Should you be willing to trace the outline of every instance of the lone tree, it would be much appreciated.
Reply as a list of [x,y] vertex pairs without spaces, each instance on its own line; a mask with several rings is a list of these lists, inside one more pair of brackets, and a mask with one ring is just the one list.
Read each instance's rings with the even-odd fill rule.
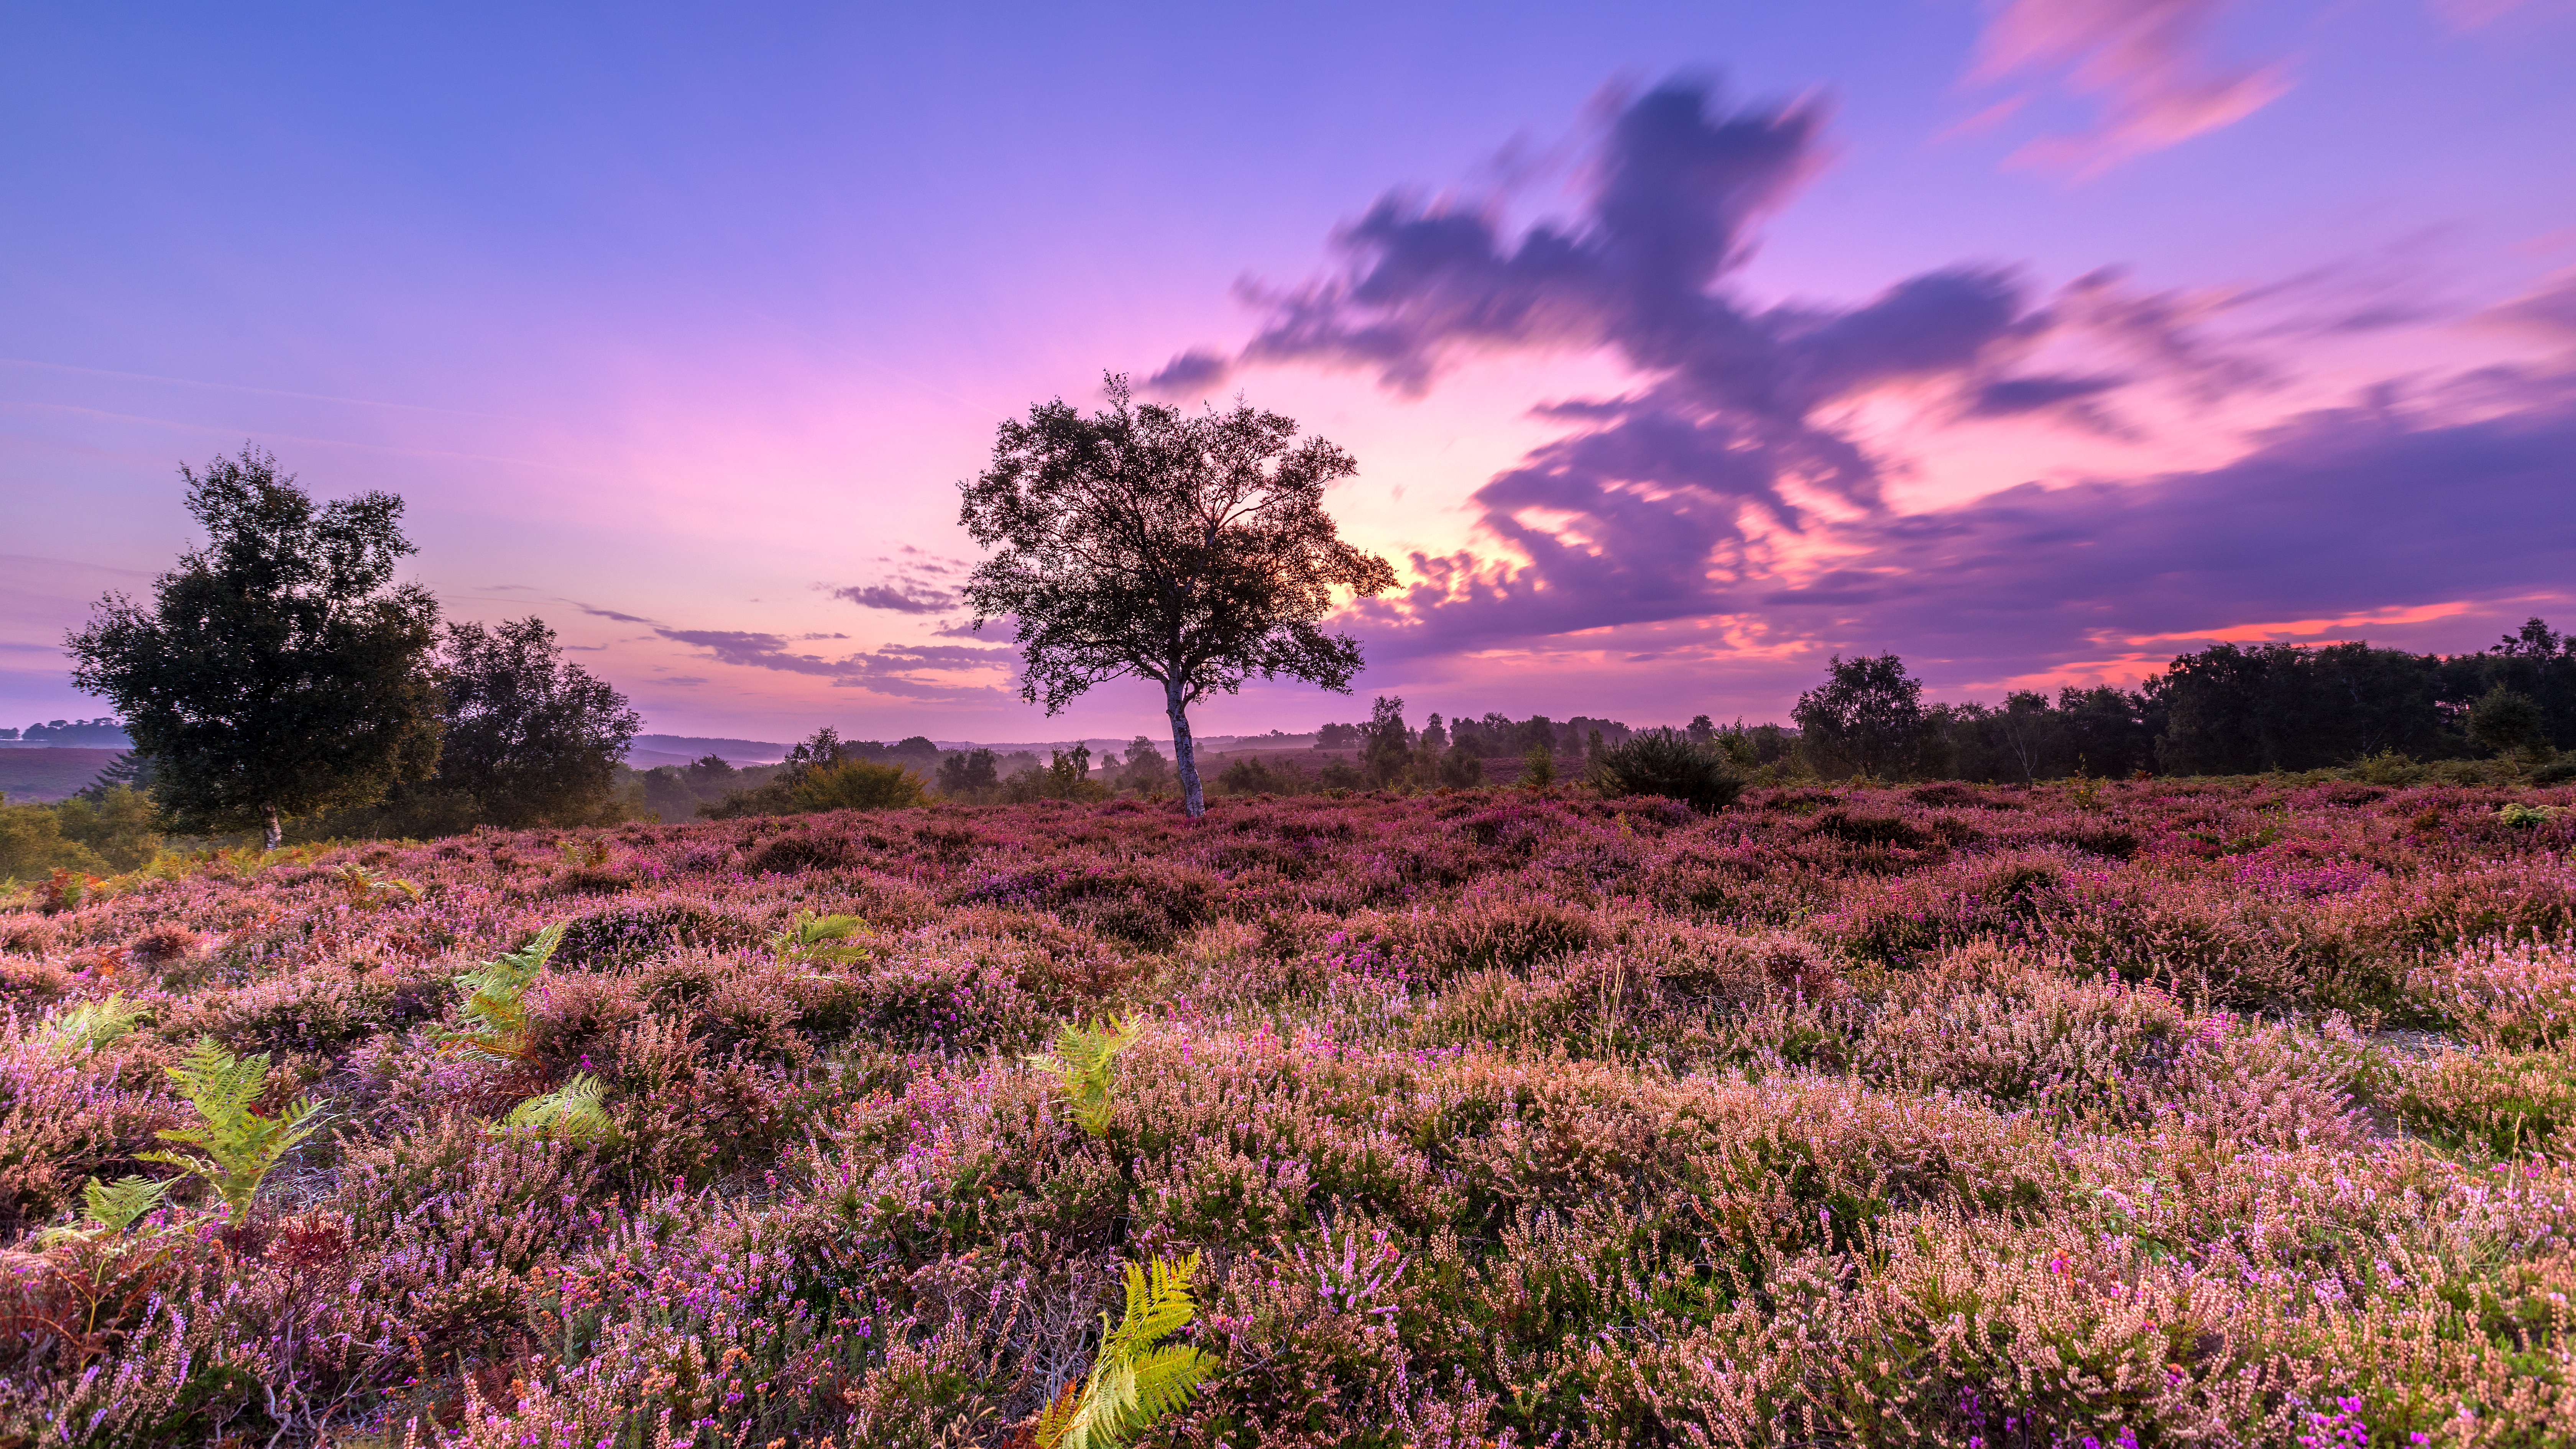
[[392,582],[397,560],[415,550],[398,529],[402,500],[381,491],[318,506],[266,452],[246,447],[237,458],[215,460],[201,474],[185,468],[186,506],[208,533],[207,542],[155,580],[149,606],[117,593],[100,599],[90,623],[67,637],[77,686],[114,700],[139,753],[152,763],[155,797],[173,829],[190,834],[261,828],[271,850],[282,842],[282,817],[375,802],[397,782],[428,778],[438,762],[440,697],[427,667],[439,608],[425,588]]
[[1167,406],[1133,404],[1125,376],[1108,377],[1109,408],[1088,417],[1059,399],[1000,426],[991,467],[962,488],[961,521],[977,542],[995,550],[962,590],[978,626],[1008,615],[1024,657],[1022,696],[1054,713],[1095,684],[1129,674],[1161,684],[1188,814],[1203,815],[1204,799],[1186,710],[1213,691],[1236,692],[1249,677],[1294,677],[1344,693],[1363,662],[1356,640],[1320,628],[1341,587],[1368,596],[1395,586],[1391,565],[1340,540],[1322,502],[1326,486],[1357,471],[1351,456],[1321,438],[1297,442],[1295,421],[1245,405],[1192,417]]
[[1879,776],[1904,774],[1913,764],[1924,736],[1926,719],[1921,702],[1922,683],[1908,675],[1899,656],[1889,653],[1875,657],[1831,658],[1826,684],[1802,694],[1792,712],[1804,745],[1821,774]]

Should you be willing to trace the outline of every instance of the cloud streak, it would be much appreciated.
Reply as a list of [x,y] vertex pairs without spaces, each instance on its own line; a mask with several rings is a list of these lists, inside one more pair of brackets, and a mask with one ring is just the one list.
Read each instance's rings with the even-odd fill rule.
[[[2292,85],[2286,64],[2232,65],[2219,59],[2209,36],[2229,0],[2004,0],[1991,7],[1971,77],[1983,82],[2049,79],[2098,103],[2096,123],[2083,131],[2047,135],[2022,147],[2015,162],[2090,174],[2236,123],[2286,93]],[[2005,103],[2014,109],[2033,96],[2026,90]]]

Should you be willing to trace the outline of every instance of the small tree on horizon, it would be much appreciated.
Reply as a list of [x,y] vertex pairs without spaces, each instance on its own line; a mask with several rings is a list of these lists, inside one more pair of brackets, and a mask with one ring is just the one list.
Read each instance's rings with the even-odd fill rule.
[[1801,695],[1792,714],[1805,748],[1818,771],[1827,775],[1901,776],[1912,767],[1923,739],[1925,726],[1921,682],[1907,674],[1902,660],[1892,652],[1875,657],[1831,658],[1826,683]]
[[76,686],[116,701],[135,749],[152,763],[154,796],[172,829],[195,835],[259,828],[271,850],[281,844],[283,817],[373,803],[399,782],[426,779],[435,770],[440,748],[440,697],[428,668],[439,607],[424,586],[393,582],[398,560],[416,550],[398,529],[403,500],[384,491],[319,505],[267,453],[246,445],[237,458],[218,458],[200,474],[183,467],[188,507],[208,538],[155,580],[148,605],[116,593],[101,598],[89,623],[66,638]]
[[1342,541],[1322,503],[1325,488],[1357,471],[1350,456],[1320,437],[1297,442],[1294,420],[1242,405],[1193,417],[1171,407],[1133,403],[1125,376],[1110,375],[1107,408],[1088,417],[1058,398],[1000,426],[990,468],[962,487],[961,521],[976,542],[994,550],[962,589],[977,626],[1009,616],[1024,658],[1022,697],[1054,714],[1096,684],[1130,674],[1162,685],[1186,810],[1195,819],[1206,807],[1186,711],[1212,692],[1234,693],[1251,676],[1299,678],[1344,693],[1363,663],[1357,640],[1321,629],[1340,588],[1369,596],[1395,587],[1391,565]]

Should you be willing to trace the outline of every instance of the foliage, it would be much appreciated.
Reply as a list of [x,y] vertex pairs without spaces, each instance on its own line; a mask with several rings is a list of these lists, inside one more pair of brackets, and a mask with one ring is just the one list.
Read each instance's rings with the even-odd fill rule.
[[48,1024],[52,1039],[65,1051],[94,1052],[129,1034],[151,1014],[148,1009],[128,1001],[121,991],[101,999],[78,1003],[57,1014]]
[[1116,1064],[1118,1056],[1135,1042],[1142,1028],[1136,1023],[1114,1017],[1088,1026],[1068,1022],[1058,1030],[1051,1052],[1028,1057],[1030,1064],[1053,1075],[1067,1098],[1079,1128],[1095,1137],[1107,1135],[1116,1107]]
[[529,1021],[524,995],[561,945],[569,923],[561,921],[541,929],[518,950],[501,955],[452,979],[466,997],[459,1014],[469,1028],[450,1037],[471,1053],[510,1060],[524,1054]]
[[1697,742],[1678,730],[1663,729],[1641,732],[1622,744],[1605,748],[1589,767],[1588,779],[1607,796],[1654,795],[1677,800],[1703,813],[1713,813],[1732,805],[1742,793],[1745,785],[1716,744]]
[[115,701],[138,751],[154,761],[156,799],[173,829],[204,834],[263,827],[271,849],[280,842],[283,816],[373,803],[399,782],[428,778],[439,756],[438,699],[427,667],[438,606],[424,587],[394,583],[396,563],[415,549],[399,532],[401,499],[379,492],[318,506],[269,455],[246,447],[237,458],[218,458],[201,473],[184,469],[188,508],[209,537],[156,580],[149,606],[116,593],[101,599],[90,623],[67,638],[78,687]]
[[443,705],[443,743],[436,777],[421,788],[429,794],[452,793],[470,802],[472,822],[510,828],[591,824],[609,803],[614,769],[642,722],[621,692],[563,657],[554,632],[538,617],[487,626],[470,622],[450,624],[434,665]]
[[772,939],[772,947],[782,955],[839,965],[855,964],[869,959],[871,930],[864,916],[844,913],[818,915],[801,911],[788,929]]
[[1326,486],[1357,471],[1350,457],[1320,438],[1293,445],[1295,422],[1245,405],[1195,418],[1161,405],[1133,405],[1125,377],[1107,380],[1110,408],[1088,418],[1058,399],[1000,427],[990,468],[962,488],[961,521],[977,542],[993,550],[962,591],[977,624],[1008,616],[1024,659],[1023,696],[1054,713],[1095,685],[1128,674],[1162,685],[1186,807],[1194,818],[1205,810],[1186,710],[1213,691],[1234,692],[1250,677],[1293,677],[1343,691],[1361,663],[1357,641],[1319,627],[1343,589],[1369,596],[1395,586],[1391,566],[1342,542],[1322,505]]
[[64,837],[90,848],[109,871],[132,871],[150,863],[162,852],[163,838],[158,829],[158,811],[149,795],[138,789],[117,785],[83,792],[54,806]]
[[1801,734],[1801,746],[1818,772],[1828,777],[1905,778],[1916,770],[1925,739],[1926,718],[1921,701],[1922,683],[1907,673],[1901,660],[1892,653],[1874,657],[1832,658],[1826,683],[1801,695],[1792,714]]
[[928,798],[920,776],[903,766],[850,759],[808,770],[795,780],[788,797],[799,812],[844,809],[876,810],[910,808],[926,804]]
[[2471,706],[2469,731],[2478,744],[2500,756],[2545,755],[2548,748],[2545,716],[2536,700],[2499,684]]
[[616,1126],[604,1103],[605,1087],[594,1075],[582,1072],[551,1092],[529,1098],[514,1107],[500,1125],[504,1129],[522,1129],[544,1133],[571,1143],[588,1143],[613,1135]]
[[242,1059],[223,1049],[212,1036],[203,1036],[183,1059],[166,1071],[199,1116],[200,1126],[158,1131],[159,1139],[195,1148],[193,1153],[159,1151],[140,1154],[140,1159],[176,1166],[203,1179],[224,1201],[235,1224],[246,1221],[263,1180],[278,1161],[320,1127],[319,1108],[308,1099],[293,1103],[274,1117],[255,1110],[266,1089],[270,1058],[265,1052]]
[[1216,1369],[1216,1359],[1193,1347],[1160,1342],[1191,1324],[1196,1312],[1190,1283],[1198,1268],[1198,1253],[1181,1260],[1154,1259],[1149,1268],[1124,1264],[1125,1310],[1115,1326],[1102,1314],[1102,1337],[1088,1374],[1081,1384],[1069,1383],[1037,1420],[1034,1437],[1041,1449],[1118,1449],[1184,1404]]
[[124,1233],[148,1213],[159,1207],[177,1179],[150,1179],[128,1175],[109,1186],[92,1177],[85,1183],[83,1193],[84,1209],[89,1218],[111,1233]]
[[83,843],[64,836],[61,813],[56,807],[39,804],[0,804],[0,882],[33,879],[57,870],[104,874],[110,868],[105,860]]

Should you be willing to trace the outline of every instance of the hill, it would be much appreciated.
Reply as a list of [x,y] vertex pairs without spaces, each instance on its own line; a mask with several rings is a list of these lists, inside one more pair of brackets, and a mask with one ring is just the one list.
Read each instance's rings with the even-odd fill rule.
[[105,767],[125,752],[114,748],[52,747],[0,750],[0,795],[15,803],[50,802],[66,799],[91,783]]

